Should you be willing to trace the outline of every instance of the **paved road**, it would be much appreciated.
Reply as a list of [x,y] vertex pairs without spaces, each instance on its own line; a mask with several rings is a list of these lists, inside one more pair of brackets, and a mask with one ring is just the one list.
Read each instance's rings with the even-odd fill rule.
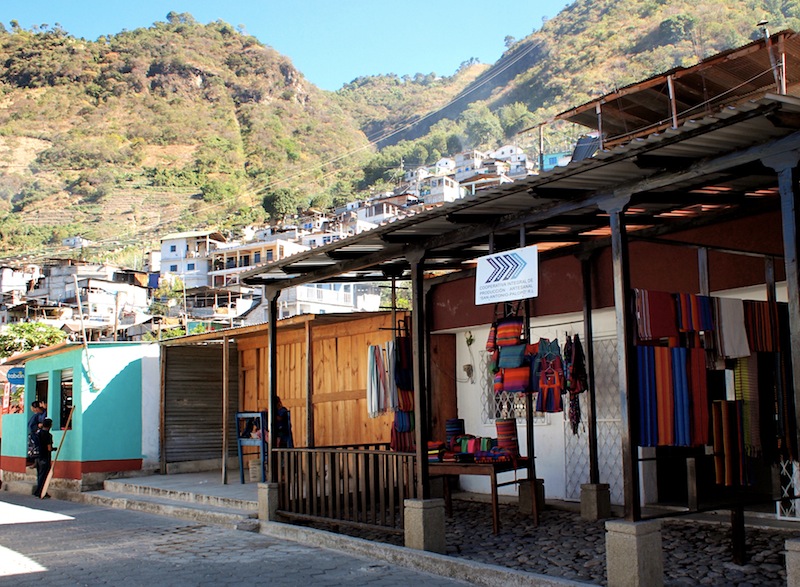
[[275,586],[305,585],[310,586],[358,585],[390,587],[416,585],[449,587],[468,584],[389,564],[346,555],[338,552],[278,540],[267,536],[125,510],[118,510],[52,499],[46,500],[0,492],[0,585],[37,586],[109,585],[232,586],[266,585]]

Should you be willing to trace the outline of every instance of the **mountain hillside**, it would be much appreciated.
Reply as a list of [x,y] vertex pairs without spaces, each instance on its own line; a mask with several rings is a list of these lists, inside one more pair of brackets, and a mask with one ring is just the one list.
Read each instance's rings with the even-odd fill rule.
[[[335,92],[325,92],[310,84],[285,56],[221,21],[201,26],[188,14],[169,13],[164,22],[91,41],[75,38],[57,26],[23,30],[13,21],[0,29],[0,255],[56,254],[63,237],[80,235],[103,244],[94,256],[131,264],[161,233],[205,227],[229,230],[251,223],[279,220],[309,206],[324,208],[394,184],[404,168],[430,163],[465,148],[491,148],[512,140],[536,153],[537,145],[519,132],[567,108],[649,76],[747,42],[761,34],[755,23],[767,18],[770,30],[800,29],[800,0],[577,0],[545,24],[531,23],[531,35],[512,43],[497,64],[487,65],[468,60],[452,75],[362,76]],[[568,149],[572,135],[560,133],[546,138],[546,150]]]
[[170,14],[167,22],[90,42],[74,38],[58,28],[30,32],[16,28],[0,33],[0,209],[0,249],[7,252],[60,242],[65,235],[82,234],[92,240],[141,238],[143,229],[152,229],[152,234],[210,223],[221,225],[265,220],[266,214],[279,215],[314,195],[327,204],[343,169],[352,174],[353,161],[343,161],[341,154],[362,151],[368,144],[358,125],[333,96],[309,84],[287,58],[222,22],[199,25],[188,15]]
[[773,32],[787,28],[800,31],[800,1],[787,0],[576,0],[530,35],[512,45],[499,60],[479,76],[445,109],[426,118],[408,131],[393,136],[389,141],[412,140],[425,136],[436,123],[443,119],[457,120],[475,101],[485,101],[490,110],[496,112],[505,105],[522,104],[532,115],[530,121],[540,122],[559,112],[642,79],[678,66],[688,66],[712,54],[750,42],[762,34],[756,24],[764,18]]

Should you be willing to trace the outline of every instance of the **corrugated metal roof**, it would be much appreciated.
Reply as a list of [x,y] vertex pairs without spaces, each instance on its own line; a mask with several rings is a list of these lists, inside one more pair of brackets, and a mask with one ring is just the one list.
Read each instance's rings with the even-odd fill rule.
[[686,227],[687,220],[711,222],[715,211],[736,209],[742,214],[777,206],[776,174],[759,163],[762,157],[800,147],[800,99],[771,95],[686,122],[682,126],[628,142],[585,159],[511,184],[506,184],[387,223],[369,231],[267,264],[241,274],[250,285],[274,282],[280,287],[325,280],[382,280],[384,271],[409,268],[405,255],[421,248],[425,249],[424,270],[434,272],[466,269],[475,258],[488,253],[491,234],[497,251],[520,246],[520,227],[524,227],[526,244],[538,244],[550,254],[565,254],[573,248],[595,246],[606,238],[607,218],[597,205],[618,194],[631,194],[633,199],[627,216],[635,225],[663,232]]

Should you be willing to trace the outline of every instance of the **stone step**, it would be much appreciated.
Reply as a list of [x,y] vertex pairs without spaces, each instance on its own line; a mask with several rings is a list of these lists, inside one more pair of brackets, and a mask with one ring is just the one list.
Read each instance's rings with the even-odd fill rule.
[[196,501],[186,501],[178,499],[173,499],[158,495],[150,495],[146,493],[127,493],[120,491],[118,487],[114,491],[104,490],[76,493],[70,495],[69,500],[121,509],[125,509],[220,525],[235,529],[255,532],[259,532],[259,522],[257,518],[257,504],[251,508],[224,507]]
[[2,489],[11,493],[26,495],[32,495],[37,485],[35,481],[21,480],[5,480],[2,485]]
[[188,491],[137,484],[135,480],[117,479],[109,479],[104,482],[104,488],[106,492],[167,499],[186,504],[193,504],[247,511],[257,511],[259,502],[237,498],[202,494]]

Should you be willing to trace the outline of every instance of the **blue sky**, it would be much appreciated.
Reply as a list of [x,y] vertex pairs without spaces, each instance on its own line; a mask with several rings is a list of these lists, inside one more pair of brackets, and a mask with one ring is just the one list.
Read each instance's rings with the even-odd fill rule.
[[502,55],[506,35],[519,39],[542,27],[543,17],[552,18],[569,2],[562,0],[525,0],[509,3],[488,3],[483,0],[459,0],[444,2],[433,0],[297,0],[290,1],[259,0],[136,0],[125,2],[106,0],[0,0],[0,21],[7,26],[14,19],[27,30],[34,25],[58,23],[73,36],[94,40],[100,36],[152,25],[155,21],[165,21],[168,11],[189,12],[198,22],[205,23],[220,19],[234,26],[243,25],[246,32],[290,58],[298,69],[313,83],[326,90],[335,90],[358,76],[394,73],[398,75],[435,72],[440,75],[451,75],[464,60],[474,57],[485,63],[493,63]]

